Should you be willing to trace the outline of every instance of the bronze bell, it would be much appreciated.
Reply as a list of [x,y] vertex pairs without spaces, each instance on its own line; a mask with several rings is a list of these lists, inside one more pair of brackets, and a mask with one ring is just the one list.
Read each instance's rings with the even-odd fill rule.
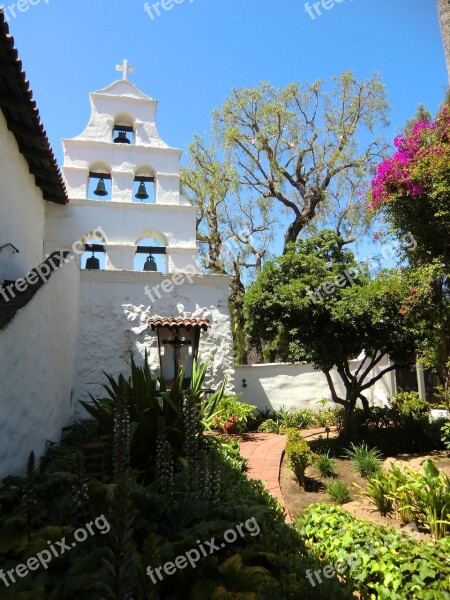
[[155,260],[153,256],[151,254],[147,257],[143,270],[146,271],[157,272],[157,265]]
[[100,178],[96,188],[94,192],[95,195],[100,196],[107,196],[108,194],[107,189],[106,191],[105,183],[103,178]]
[[135,196],[137,199],[144,200],[149,198],[144,181],[141,181],[139,187],[138,191]]
[[119,131],[117,137],[114,139],[114,143],[130,144],[130,140],[128,139],[127,134],[125,131]]
[[86,267],[84,267],[88,270],[99,270],[100,268],[100,263],[99,259],[94,256],[94,252],[92,252],[92,256],[87,259],[86,262]]

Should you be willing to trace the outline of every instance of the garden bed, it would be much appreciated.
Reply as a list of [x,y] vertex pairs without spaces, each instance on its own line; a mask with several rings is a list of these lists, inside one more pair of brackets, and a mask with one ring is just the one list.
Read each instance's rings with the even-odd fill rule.
[[[280,472],[280,484],[284,498],[290,514],[293,520],[302,514],[308,506],[315,503],[324,502],[332,503],[325,486],[334,479],[322,477],[315,466],[307,467],[306,472],[306,491],[300,487],[292,471],[288,469],[286,458],[284,458]],[[367,480],[361,477],[355,470],[350,460],[343,458],[336,458],[335,469],[336,475],[335,479],[341,481],[349,486],[352,497],[352,500],[342,506],[354,517],[362,519],[380,525],[393,527],[402,531],[408,531],[408,527],[402,527],[393,513],[383,516],[367,499],[361,498],[358,490],[355,485],[365,488],[367,484]],[[403,454],[386,458],[383,464],[383,468],[388,469],[393,461],[398,467],[407,466],[414,470],[420,471],[426,459],[431,458],[439,469],[450,475],[450,453],[445,451],[435,451],[425,454]],[[420,533],[410,530],[417,539],[430,540],[431,536],[426,533]]]

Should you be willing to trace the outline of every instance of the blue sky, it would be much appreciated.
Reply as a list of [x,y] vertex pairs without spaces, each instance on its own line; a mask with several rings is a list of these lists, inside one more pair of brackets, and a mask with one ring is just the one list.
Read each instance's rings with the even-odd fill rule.
[[114,67],[126,57],[137,70],[130,78],[142,91],[159,100],[158,124],[161,137],[172,146],[186,149],[194,132],[204,133],[208,130],[211,110],[226,99],[232,87],[253,86],[268,80],[275,86],[283,86],[292,81],[323,79],[351,68],[360,76],[367,77],[374,71],[382,73],[392,108],[392,125],[387,134],[391,139],[399,128],[414,112],[419,101],[435,112],[445,93],[447,78],[435,0],[342,0],[313,20],[305,10],[304,0],[183,0],[152,20],[144,10],[144,2],[140,0],[71,0],[41,0],[37,5],[11,19],[10,28],[29,78],[49,137],[61,165],[62,159],[61,138],[79,134],[87,124],[89,113],[88,92],[100,89],[120,77]]

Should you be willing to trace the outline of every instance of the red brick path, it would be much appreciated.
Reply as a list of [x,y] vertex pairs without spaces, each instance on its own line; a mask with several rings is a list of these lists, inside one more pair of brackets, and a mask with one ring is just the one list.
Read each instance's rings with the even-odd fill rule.
[[265,482],[266,488],[280,503],[284,507],[286,514],[286,522],[292,522],[286,506],[281,490],[279,480],[281,463],[286,442],[286,436],[266,433],[249,433],[244,435],[241,441],[241,455],[248,460],[247,470],[247,474],[250,479],[259,479]]

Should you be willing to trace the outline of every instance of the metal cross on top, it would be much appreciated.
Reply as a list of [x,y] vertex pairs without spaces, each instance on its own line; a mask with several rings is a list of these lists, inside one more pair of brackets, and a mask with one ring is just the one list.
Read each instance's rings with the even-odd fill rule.
[[123,73],[123,80],[126,81],[128,80],[128,73],[134,73],[136,68],[129,66],[128,61],[129,60],[125,59],[124,58],[123,65],[116,65],[116,70]]

